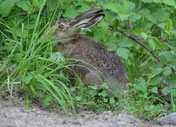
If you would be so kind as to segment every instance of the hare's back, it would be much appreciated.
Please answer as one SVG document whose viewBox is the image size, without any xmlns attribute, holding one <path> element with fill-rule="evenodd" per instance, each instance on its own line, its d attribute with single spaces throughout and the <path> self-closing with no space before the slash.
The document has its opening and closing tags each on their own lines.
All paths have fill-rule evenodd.
<svg viewBox="0 0 176 127">
<path fill-rule="evenodd" d="M 101 71 L 107 76 L 105 77 L 113 77 L 117 80 L 121 82 L 123 82 L 120 80 L 128 80 L 128 76 L 126 75 L 126 71 L 123 64 L 120 59 L 115 53 L 107 51 L 105 47 L 101 42 L 97 43 L 91 38 L 86 36 L 80 36 L 80 38 L 82 41 L 83 44 L 84 42 L 86 46 L 87 44 L 88 53 L 85 54 L 87 55 L 83 57 L 88 58 L 90 59 L 88 60 L 85 59 L 85 61 L 89 62 L 91 64 Z"/>
</svg>

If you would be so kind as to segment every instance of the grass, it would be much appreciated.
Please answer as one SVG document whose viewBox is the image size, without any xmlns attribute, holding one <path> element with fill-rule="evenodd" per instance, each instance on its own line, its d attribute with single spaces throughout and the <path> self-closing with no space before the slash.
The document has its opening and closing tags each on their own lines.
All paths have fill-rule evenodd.
<svg viewBox="0 0 176 127">
<path fill-rule="evenodd" d="M 1 82 L 0 93 L 4 93 L 4 91 L 8 91 L 11 96 L 13 96 L 13 92 L 17 89 L 31 94 L 27 95 L 33 98 L 38 98 L 44 100 L 49 97 L 53 97 L 47 102 L 51 101 L 59 104 L 65 112 L 69 112 L 71 106 L 71 108 L 75 117 L 76 117 L 76 112 L 75 108 L 74 99 L 65 81 L 67 78 L 63 74 L 61 70 L 68 66 L 66 61 L 62 59 L 58 60 L 53 59 L 53 48 L 56 41 L 54 43 L 51 39 L 51 35 L 47 31 L 51 22 L 50 22 L 43 26 L 40 26 L 41 18 L 40 20 L 41 11 L 43 7 L 45 2 L 44 1 L 37 17 L 33 31 L 29 29 L 25 32 L 26 31 L 25 24 L 21 20 L 21 29 L 19 33 L 17 33 L 15 27 L 13 28 L 9 27 L 5 21 L 1 19 L 0 24 L 5 28 L 5 32 L 1 30 L 1 58 L 0 73 L 2 78 Z M 28 21 L 27 28 L 30 27 L 30 23 Z M 31 16 L 29 14 L 28 18 Z M 18 25 L 20 24 L 15 24 Z"/>
</svg>

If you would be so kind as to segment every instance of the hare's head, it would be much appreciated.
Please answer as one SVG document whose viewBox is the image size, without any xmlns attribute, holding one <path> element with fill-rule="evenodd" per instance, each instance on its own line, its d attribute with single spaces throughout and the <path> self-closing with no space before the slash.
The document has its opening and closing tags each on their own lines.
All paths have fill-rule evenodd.
<svg viewBox="0 0 176 127">
<path fill-rule="evenodd" d="M 51 25 L 56 27 L 54 32 L 53 38 L 58 38 L 62 37 L 66 39 L 69 38 L 73 37 L 78 33 L 80 29 L 87 29 L 93 26 L 103 19 L 104 17 L 103 10 L 101 9 L 94 9 L 90 10 L 80 14 L 74 18 L 72 19 L 60 19 L 58 23 L 56 23 L 56 22 Z"/>
</svg>

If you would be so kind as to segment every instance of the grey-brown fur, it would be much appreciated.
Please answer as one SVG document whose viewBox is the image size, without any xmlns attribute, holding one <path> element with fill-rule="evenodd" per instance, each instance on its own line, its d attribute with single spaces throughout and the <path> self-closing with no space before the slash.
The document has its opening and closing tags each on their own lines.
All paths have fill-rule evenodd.
<svg viewBox="0 0 176 127">
<path fill-rule="evenodd" d="M 79 65 L 82 65 L 87 67 L 91 69 L 92 71 L 89 70 L 83 67 L 75 66 L 74 65 L 73 70 L 82 76 L 85 82 L 85 84 L 92 84 L 92 82 L 96 84 L 100 85 L 108 80 L 108 84 L 113 87 L 110 87 L 115 90 L 116 89 L 124 88 L 126 83 L 129 81 L 125 68 L 119 57 L 112 52 L 107 51 L 104 46 L 101 42 L 97 43 L 90 37 L 85 36 L 76 34 L 77 30 L 79 29 L 75 30 L 72 30 L 71 34 L 67 34 L 64 38 L 66 39 L 70 37 L 74 37 L 74 39 L 68 40 L 61 42 L 58 43 L 57 47 L 58 51 L 63 53 L 67 58 L 74 58 L 82 60 L 90 64 L 90 65 L 86 64 L 82 62 L 78 62 Z M 91 21 L 87 20 L 88 22 L 79 25 L 81 25 L 85 28 L 90 27 L 94 25 L 100 21 L 104 16 L 102 9 L 94 9 L 87 12 L 86 12 L 79 15 L 75 18 L 70 20 L 69 22 L 65 23 L 64 29 L 58 32 L 56 30 L 55 35 L 56 36 L 60 37 L 60 33 L 63 32 L 61 35 L 65 32 L 72 28 L 76 28 L 73 26 L 75 25 L 79 22 L 83 20 L 86 20 L 86 18 L 90 19 Z M 76 24 L 73 24 L 74 21 Z M 92 19 L 90 18 L 93 17 Z"/>
</svg>

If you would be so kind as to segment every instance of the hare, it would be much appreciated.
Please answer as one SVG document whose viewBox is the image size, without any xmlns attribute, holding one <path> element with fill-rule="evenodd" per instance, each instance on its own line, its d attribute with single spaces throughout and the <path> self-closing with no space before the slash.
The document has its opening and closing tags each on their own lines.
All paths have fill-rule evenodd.
<svg viewBox="0 0 176 127">
<path fill-rule="evenodd" d="M 53 38 L 61 38 L 66 39 L 62 41 L 64 42 L 59 42 L 57 45 L 57 50 L 65 55 L 66 58 L 75 58 L 84 61 L 84 62 L 79 61 L 77 65 L 84 65 L 82 66 L 74 66 L 72 69 L 82 77 L 85 84 L 88 85 L 96 84 L 100 87 L 102 83 L 106 82 L 110 86 L 111 90 L 126 88 L 126 84 L 129 80 L 125 69 L 123 64 L 120 59 L 119 56 L 115 55 L 115 53 L 107 51 L 104 46 L 101 42 L 97 43 L 90 37 L 84 36 L 77 33 L 82 29 L 87 29 L 95 25 L 103 19 L 105 15 L 103 14 L 103 10 L 101 9 L 93 9 L 80 14 L 79 15 L 72 19 L 62 19 L 57 23 L 53 23 L 52 26 L 55 25 L 55 30 L 53 36 Z"/>
</svg>

